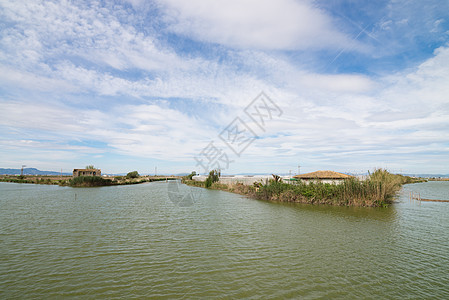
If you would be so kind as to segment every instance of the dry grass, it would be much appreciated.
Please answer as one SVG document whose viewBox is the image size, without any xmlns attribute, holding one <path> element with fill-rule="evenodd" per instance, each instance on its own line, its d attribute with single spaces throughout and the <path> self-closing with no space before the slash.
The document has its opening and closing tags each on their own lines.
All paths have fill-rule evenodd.
<svg viewBox="0 0 449 300">
<path fill-rule="evenodd" d="M 404 176 L 391 174 L 387 170 L 379 169 L 371 173 L 368 179 L 364 181 L 360 181 L 353 177 L 345 180 L 343 183 L 337 185 L 318 182 L 314 182 L 307 184 L 301 181 L 297 184 L 293 185 L 282 183 L 271 182 L 261 187 L 255 196 L 259 199 L 274 201 L 295 202 L 315 204 L 324 204 L 348 206 L 368 206 L 373 207 L 386 206 L 392 202 L 396 194 L 400 189 L 402 184 L 410 182 L 410 178 Z"/>
<path fill-rule="evenodd" d="M 393 202 L 395 196 L 403 184 L 414 182 L 412 178 L 405 176 L 392 174 L 382 169 L 378 169 L 369 175 L 368 179 L 364 181 L 359 180 L 351 176 L 340 184 L 332 184 L 320 182 L 321 181 L 308 183 L 300 181 L 295 184 L 290 184 L 279 182 L 272 180 L 266 184 L 259 187 L 249 186 L 241 184 L 228 185 L 215 182 L 209 188 L 231 192 L 251 197 L 262 200 L 288 202 L 292 202 L 314 204 L 323 204 L 345 206 L 354 206 L 379 207 L 386 206 Z M 188 180 L 182 180 L 187 184 L 201 187 L 205 187 L 205 183 Z"/>
</svg>

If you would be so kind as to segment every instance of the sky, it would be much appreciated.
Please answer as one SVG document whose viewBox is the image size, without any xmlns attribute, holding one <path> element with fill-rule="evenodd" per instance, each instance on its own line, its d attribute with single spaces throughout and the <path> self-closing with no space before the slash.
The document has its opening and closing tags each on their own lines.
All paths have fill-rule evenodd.
<svg viewBox="0 0 449 300">
<path fill-rule="evenodd" d="M 135 170 L 142 174 L 204 173 L 208 169 L 219 167 L 223 173 L 299 173 L 326 170 L 354 173 L 363 173 L 376 168 L 384 168 L 397 173 L 449 174 L 449 1 L 425 1 L 403 0 L 378 1 L 328 0 L 309 1 L 289 0 L 242 0 L 212 1 L 200 0 L 42 1 L 0 0 L 0 168 L 34 167 L 43 170 L 71 172 L 75 168 L 94 165 L 106 173 L 124 173 Z"/>
</svg>

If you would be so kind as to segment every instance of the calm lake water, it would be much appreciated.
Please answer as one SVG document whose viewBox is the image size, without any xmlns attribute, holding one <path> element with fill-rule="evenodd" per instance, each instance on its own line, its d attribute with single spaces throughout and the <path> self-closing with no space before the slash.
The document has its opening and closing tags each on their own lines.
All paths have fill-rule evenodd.
<svg viewBox="0 0 449 300">
<path fill-rule="evenodd" d="M 142 185 L 93 188 L 74 188 L 53 186 L 0 183 L 0 298 L 120 298 L 311 298 L 449 298 L 449 203 L 411 202 L 408 198 L 409 191 L 420 192 L 422 198 L 449 199 L 449 181 L 405 185 L 398 203 L 387 209 L 327 207 L 261 202 L 225 192 L 182 187 L 194 195 L 195 203 L 187 208 L 169 199 L 167 191 L 168 183 L 156 182 Z"/>
</svg>

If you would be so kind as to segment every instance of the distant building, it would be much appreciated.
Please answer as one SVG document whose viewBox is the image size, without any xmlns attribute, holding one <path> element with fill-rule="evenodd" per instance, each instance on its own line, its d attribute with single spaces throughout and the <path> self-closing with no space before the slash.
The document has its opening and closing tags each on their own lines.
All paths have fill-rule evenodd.
<svg viewBox="0 0 449 300">
<path fill-rule="evenodd" d="M 318 171 L 310 173 L 297 175 L 293 177 L 287 176 L 280 176 L 281 180 L 285 183 L 289 183 L 293 184 L 299 180 L 307 183 L 312 182 L 317 182 L 319 181 L 324 183 L 337 184 L 342 183 L 345 179 L 354 178 L 354 176 L 349 175 L 332 171 Z M 223 184 L 232 185 L 239 184 L 248 185 L 252 185 L 258 183 L 266 184 L 268 181 L 273 180 L 273 175 L 229 175 L 227 176 L 219 176 L 219 183 Z M 199 181 L 202 182 L 206 181 L 208 176 L 202 175 L 196 175 L 191 178 L 195 181 Z"/>
<path fill-rule="evenodd" d="M 229 175 L 227 176 L 220 176 L 218 181 L 220 184 L 233 185 L 237 184 L 248 185 L 254 185 L 254 183 L 260 183 L 264 184 L 268 182 L 269 180 L 273 179 L 273 175 Z M 207 178 L 209 176 L 201 175 L 197 175 L 192 177 L 192 180 L 204 182 Z"/>
<path fill-rule="evenodd" d="M 73 172 L 73 177 L 86 176 L 101 176 L 101 170 L 99 169 L 74 169 Z"/>
<path fill-rule="evenodd" d="M 304 174 L 300 174 L 293 177 L 296 179 L 299 179 L 305 182 L 314 182 L 319 181 L 325 183 L 338 184 L 342 182 L 346 179 L 354 178 L 354 176 L 332 171 L 317 171 L 313 172 Z"/>
</svg>

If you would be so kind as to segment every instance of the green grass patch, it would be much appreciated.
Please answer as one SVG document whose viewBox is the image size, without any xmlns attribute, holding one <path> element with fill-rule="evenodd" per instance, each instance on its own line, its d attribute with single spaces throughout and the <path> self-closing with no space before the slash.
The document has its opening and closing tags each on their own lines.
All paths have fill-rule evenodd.
<svg viewBox="0 0 449 300">
<path fill-rule="evenodd" d="M 78 177 L 73 178 L 69 181 L 69 185 L 73 187 L 91 187 L 104 186 L 108 186 L 113 185 L 113 184 L 112 180 L 103 178 L 98 176 L 80 176 Z"/>
</svg>

